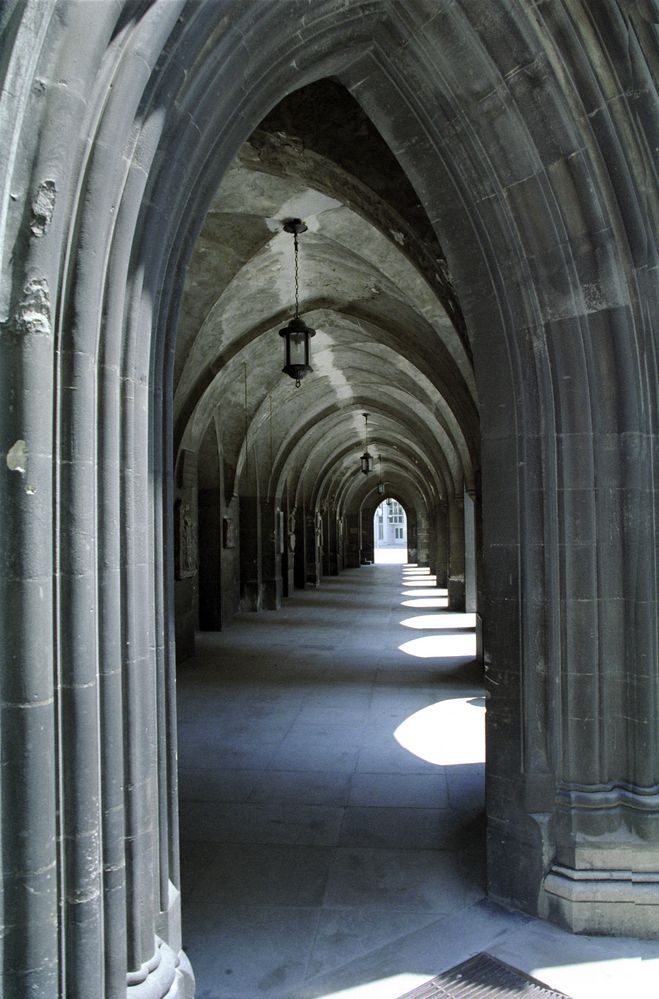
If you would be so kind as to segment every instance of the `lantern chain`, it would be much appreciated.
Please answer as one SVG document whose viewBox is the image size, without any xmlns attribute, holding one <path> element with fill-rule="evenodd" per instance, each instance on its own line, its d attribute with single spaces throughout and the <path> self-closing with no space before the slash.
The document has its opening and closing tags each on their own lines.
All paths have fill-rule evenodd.
<svg viewBox="0 0 659 999">
<path fill-rule="evenodd" d="M 294 234 L 294 246 L 295 268 L 295 318 L 299 318 L 299 282 L 298 259 L 298 236 L 297 231 Z"/>
<path fill-rule="evenodd" d="M 299 280 L 298 257 L 298 234 L 296 230 L 294 233 L 294 246 L 295 268 L 295 318 L 299 318 Z M 297 378 L 295 384 L 298 389 L 301 385 L 300 378 Z"/>
</svg>

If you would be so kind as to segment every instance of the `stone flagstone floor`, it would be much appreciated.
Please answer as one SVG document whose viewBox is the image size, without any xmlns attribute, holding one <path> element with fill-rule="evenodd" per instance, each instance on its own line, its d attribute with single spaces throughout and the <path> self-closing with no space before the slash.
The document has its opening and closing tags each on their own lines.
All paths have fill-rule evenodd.
<svg viewBox="0 0 659 999">
<path fill-rule="evenodd" d="M 178 684 L 180 801 L 184 943 L 197 977 L 197 999 L 392 999 L 483 949 L 578 999 L 606 999 L 624 994 L 634 999 L 659 996 L 659 945 L 649 942 L 578 937 L 487 902 L 484 891 L 484 701 L 481 671 L 475 662 L 474 616 L 448 613 L 445 594 L 424 569 L 378 564 L 346 572 L 316 590 L 298 591 L 279 612 L 240 615 L 226 632 L 199 635 L 197 656 L 180 667 Z"/>
</svg>

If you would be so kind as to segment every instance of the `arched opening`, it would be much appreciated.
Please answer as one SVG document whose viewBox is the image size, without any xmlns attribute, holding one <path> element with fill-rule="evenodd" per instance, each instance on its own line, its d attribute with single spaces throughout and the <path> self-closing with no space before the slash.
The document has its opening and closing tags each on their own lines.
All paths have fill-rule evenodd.
<svg viewBox="0 0 659 999">
<path fill-rule="evenodd" d="M 212 415 L 224 429 L 223 560 L 238 559 L 242 510 L 234 481 L 250 482 L 255 457 L 273 452 L 272 473 L 250 497 L 261 528 L 240 547 L 257 552 L 257 561 L 222 573 L 221 605 L 276 606 L 282 597 L 280 512 L 294 537 L 294 579 L 313 588 L 327 571 L 360 564 L 370 485 L 351 475 L 363 410 L 375 414 L 374 440 L 403 482 L 410 478 L 420 497 L 409 562 L 429 563 L 450 605 L 468 607 L 476 589 L 483 618 L 488 690 L 488 885 L 493 898 L 579 931 L 657 936 L 656 566 L 644 553 L 656 551 L 652 449 L 656 434 L 656 367 L 648 281 L 655 261 L 649 134 L 657 97 L 650 67 L 652 21 L 645 4 L 396 4 L 292 5 L 294 32 L 279 2 L 88 4 L 10 4 L 0 18 L 4 45 L 1 133 L 8 160 L 2 183 L 1 375 L 9 405 L 3 414 L 2 545 L 7 584 L 2 632 L 9 654 L 3 678 L 3 803 L 12 819 L 1 826 L 13 922 L 5 934 L 8 992 L 50 995 L 181 994 L 190 978 L 180 943 L 173 580 L 189 589 L 178 630 L 195 629 L 196 528 L 184 495 Z M 310 259 L 330 284 L 330 302 L 313 281 L 307 309 L 327 339 L 318 354 L 322 392 L 305 407 L 264 390 L 271 362 L 248 348 L 280 320 L 266 310 L 246 329 L 237 310 L 207 352 L 203 337 L 176 359 L 175 336 L 204 325 L 205 288 L 188 295 L 184 277 L 206 219 L 230 233 L 216 262 L 227 287 L 239 273 L 255 305 L 261 277 L 277 275 L 280 255 L 261 211 L 231 231 L 230 209 L 211 200 L 251 135 L 292 90 L 325 78 L 338 81 L 356 100 L 408 175 L 415 198 L 397 201 L 397 185 L 368 194 L 368 175 L 336 192 L 342 163 L 299 215 L 336 211 L 331 229 L 310 229 Z M 256 205 L 263 173 L 268 207 L 277 179 L 296 177 L 302 194 L 334 134 L 332 114 L 317 143 L 280 141 L 282 118 L 241 165 Z M 348 279 L 338 312 L 331 282 L 337 263 Z M 363 385 L 359 399 L 346 392 L 345 360 Z M 398 333 L 408 328 L 410 352 L 401 357 Z M 366 132 L 342 156 L 371 146 Z M 396 359 L 396 378 L 384 378 L 387 357 Z M 264 251 L 244 274 L 240 258 Z M 472 531 L 465 495 L 476 505 Z"/>
<path fill-rule="evenodd" d="M 216 518 L 237 510 L 236 562 L 239 603 L 228 616 L 226 634 L 196 635 L 198 657 L 187 658 L 195 634 L 178 634 L 186 655 L 179 674 L 181 859 L 192 892 L 182 901 L 188 948 L 202 989 L 211 989 L 222 926 L 228 921 L 246 937 L 261 900 L 251 886 L 252 868 L 271 864 L 271 924 L 259 946 L 265 950 L 293 925 L 284 899 L 292 890 L 290 870 L 306 868 L 310 846 L 341 869 L 362 850 L 374 874 L 379 850 L 393 850 L 410 898 L 419 887 L 410 871 L 420 862 L 441 898 L 443 878 L 453 878 L 470 899 L 485 891 L 480 873 L 462 883 L 466 844 L 483 859 L 484 693 L 472 633 L 464 612 L 464 526 L 454 501 L 473 480 L 479 445 L 475 393 L 456 294 L 428 262 L 443 253 L 410 182 L 356 100 L 335 81 L 320 80 L 287 96 L 247 139 L 213 197 L 186 275 L 174 367 L 178 456 L 192 454 L 198 477 L 177 478 L 177 501 L 198 512 L 200 546 L 208 530 L 199 481 L 214 474 L 223 487 L 211 496 Z M 352 946 L 363 947 L 369 932 L 382 933 L 396 911 L 396 895 L 387 889 L 376 899 L 366 877 L 356 898 L 346 879 L 326 873 L 325 886 L 350 923 L 373 902 L 383 911 L 367 932 L 354 926 Z M 297 388 L 283 373 L 278 331 L 286 322 L 297 289 L 302 317 L 313 330 L 311 371 Z M 236 990 L 256 988 L 255 971 L 226 943 L 224 951 Z M 464 740 L 429 748 L 428 710 L 434 703 L 442 713 L 444 733 L 463 729 Z M 288 216 L 303 217 L 307 230 L 299 235 L 299 286 L 295 289 Z M 234 895 L 218 882 L 230 864 L 250 916 L 241 923 Z M 307 922 L 328 933 L 333 920 L 309 893 Z M 215 555 L 199 550 L 199 609 L 215 596 L 213 580 L 205 598 L 203 567 Z M 419 593 L 442 606 L 410 613 L 406 604 Z M 394 602 L 389 626 L 376 625 L 381 600 Z M 179 630 L 190 626 L 180 599 L 177 603 Z M 457 699 L 449 685 L 461 678 L 465 696 Z M 405 239 L 391 237 L 405 215 Z M 362 452 L 374 451 L 372 467 L 364 469 Z M 176 581 L 184 602 L 189 581 Z M 431 612 L 444 623 L 428 630 Z M 284 831 L 297 828 L 296 844 Z M 277 622 L 262 613 L 277 610 Z M 340 666 L 332 652 L 340 644 Z"/>
<path fill-rule="evenodd" d="M 408 561 L 407 540 L 407 517 L 403 506 L 392 497 L 387 497 L 376 509 L 374 516 L 374 560 L 376 564 L 404 564 Z"/>
</svg>

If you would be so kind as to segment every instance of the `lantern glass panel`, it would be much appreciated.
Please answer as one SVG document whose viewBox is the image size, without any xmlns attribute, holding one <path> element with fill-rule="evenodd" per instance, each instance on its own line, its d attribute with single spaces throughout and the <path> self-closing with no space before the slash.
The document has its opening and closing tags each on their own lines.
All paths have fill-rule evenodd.
<svg viewBox="0 0 659 999">
<path fill-rule="evenodd" d="M 373 459 L 369 452 L 365 452 L 360 458 L 360 467 L 361 471 L 365 474 L 369 474 L 371 472 L 373 465 Z"/>
<path fill-rule="evenodd" d="M 283 371 L 298 381 L 308 372 L 312 370 L 309 362 L 310 358 L 310 350 L 309 343 L 310 337 L 315 336 L 315 331 L 306 326 L 302 319 L 296 317 L 291 320 L 287 326 L 280 331 L 280 336 L 284 337 L 285 345 L 284 366 Z"/>
</svg>

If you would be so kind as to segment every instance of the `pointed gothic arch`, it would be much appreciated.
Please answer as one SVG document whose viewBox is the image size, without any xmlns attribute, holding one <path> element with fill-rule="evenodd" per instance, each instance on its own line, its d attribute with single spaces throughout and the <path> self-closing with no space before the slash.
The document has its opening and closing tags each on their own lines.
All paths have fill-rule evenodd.
<svg viewBox="0 0 659 999">
<path fill-rule="evenodd" d="M 172 362 L 184 273 L 213 192 L 246 138 L 285 94 L 320 77 L 335 77 L 351 92 L 399 158 L 443 243 L 468 330 L 478 388 L 481 434 L 485 644 L 496 729 L 489 728 L 489 886 L 493 897 L 589 932 L 657 933 L 656 571 L 652 511 L 657 485 L 651 447 L 657 431 L 650 277 L 655 258 L 647 139 L 656 99 L 644 13 L 623 3 L 527 5 L 342 5 L 339 17 L 331 0 L 302 6 L 296 38 L 283 37 L 277 2 L 204 4 L 157 0 L 152 5 L 12 4 L 1 25 L 13 48 L 5 64 L 0 135 L 9 160 L 2 195 L 2 315 L 3 441 L 4 594 L 3 753 L 29 746 L 6 781 L 2 800 L 16 820 L 3 828 L 4 855 L 10 858 L 6 988 L 13 994 L 78 995 L 183 995 L 190 975 L 180 948 L 173 682 Z"/>
</svg>

